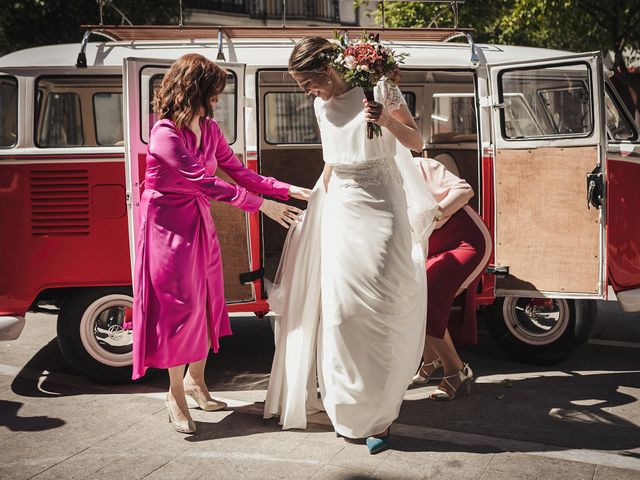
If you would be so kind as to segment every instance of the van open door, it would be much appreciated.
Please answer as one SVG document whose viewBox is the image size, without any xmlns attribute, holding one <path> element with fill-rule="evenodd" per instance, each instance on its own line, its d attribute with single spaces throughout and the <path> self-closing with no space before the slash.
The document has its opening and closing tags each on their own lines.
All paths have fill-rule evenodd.
<svg viewBox="0 0 640 480">
<path fill-rule="evenodd" d="M 606 168 L 607 178 L 607 251 L 608 279 L 615 292 L 619 302 L 625 311 L 640 311 L 640 135 L 637 127 L 612 86 L 607 83 L 605 99 L 606 121 L 608 140 Z"/>
<path fill-rule="evenodd" d="M 155 121 L 152 106 L 154 90 L 160 86 L 163 76 L 173 62 L 165 59 L 153 59 L 125 58 L 123 85 L 125 111 L 125 152 L 130 249 L 133 272 L 135 246 L 138 235 L 138 210 L 141 194 L 144 189 L 144 176 L 149 133 Z M 253 270 L 250 255 L 249 226 L 248 214 L 241 210 L 219 202 L 212 202 L 211 212 L 215 222 L 223 259 L 224 269 L 225 293 L 227 303 L 251 302 L 256 299 L 254 284 L 240 284 L 239 275 Z M 244 162 L 245 145 L 244 126 L 244 82 L 245 68 L 244 64 L 219 63 L 229 72 L 226 89 L 220 96 L 214 115 L 229 144 L 240 160 Z M 219 169 L 217 175 L 229 182 L 234 182 Z"/>
<path fill-rule="evenodd" d="M 604 170 L 603 155 L 606 144 L 604 122 L 602 60 L 597 52 L 534 62 L 515 62 L 489 65 L 491 96 L 492 139 L 494 146 L 495 244 L 496 295 L 562 298 L 606 298 L 604 217 Z"/>
</svg>

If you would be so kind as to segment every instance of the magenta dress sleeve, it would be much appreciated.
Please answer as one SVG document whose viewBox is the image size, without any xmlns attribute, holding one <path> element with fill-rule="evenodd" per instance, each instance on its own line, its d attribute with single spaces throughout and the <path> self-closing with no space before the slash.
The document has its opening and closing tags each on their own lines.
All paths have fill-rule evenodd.
<svg viewBox="0 0 640 480">
<path fill-rule="evenodd" d="M 264 199 L 248 192 L 242 185 L 233 185 L 215 176 L 207 174 L 204 167 L 187 147 L 183 139 L 178 133 L 171 122 L 158 122 L 154 127 L 149 143 L 149 154 L 173 169 L 183 178 L 192 183 L 194 187 L 205 195 L 215 200 L 225 202 L 249 212 L 254 212 L 258 211 Z"/>
<path fill-rule="evenodd" d="M 285 200 L 289 198 L 289 192 L 290 184 L 283 182 L 271 177 L 262 176 L 251 170 L 241 163 L 230 148 L 219 127 L 217 122 L 211 122 L 213 134 L 217 136 L 215 155 L 219 168 L 226 172 L 236 183 L 255 193 L 266 195 Z"/>
</svg>

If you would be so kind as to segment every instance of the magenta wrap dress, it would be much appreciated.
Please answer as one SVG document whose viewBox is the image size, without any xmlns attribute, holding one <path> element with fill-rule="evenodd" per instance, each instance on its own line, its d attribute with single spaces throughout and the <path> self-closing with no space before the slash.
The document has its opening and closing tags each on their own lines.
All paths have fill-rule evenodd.
<svg viewBox="0 0 640 480">
<path fill-rule="evenodd" d="M 136 247 L 133 313 L 133 380 L 143 376 L 147 368 L 167 368 L 202 360 L 208 355 L 209 343 L 207 336 L 207 307 L 211 348 L 217 353 L 220 337 L 232 334 L 225 301 L 221 253 L 214 223 L 210 213 L 210 199 L 225 202 L 249 212 L 257 212 L 263 201 L 256 193 L 287 200 L 290 185 L 272 178 L 262 176 L 246 168 L 234 155 L 215 120 L 207 118 L 201 121 L 201 145 L 198 150 L 196 135 L 190 129 L 177 129 L 171 119 L 157 121 L 151 132 L 146 160 L 145 189 L 142 195 L 139 210 L 140 229 Z M 218 167 L 227 173 L 238 185 L 233 185 L 215 176 Z"/>
</svg>

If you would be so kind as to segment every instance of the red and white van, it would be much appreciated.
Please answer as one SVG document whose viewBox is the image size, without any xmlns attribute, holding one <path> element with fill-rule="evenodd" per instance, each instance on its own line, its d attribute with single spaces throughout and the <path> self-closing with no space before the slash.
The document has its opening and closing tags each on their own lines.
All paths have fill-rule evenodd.
<svg viewBox="0 0 640 480">
<path fill-rule="evenodd" d="M 86 45 L 86 67 L 78 45 L 48 46 L 15 52 L 0 59 L 0 322 L 19 330 L 26 312 L 58 306 L 58 341 L 67 360 L 81 372 L 104 383 L 129 379 L 131 358 L 131 242 L 136 232 L 135 213 L 143 183 L 146 146 L 153 116 L 149 106 L 154 90 L 171 62 L 186 52 L 198 52 L 225 65 L 230 77 L 216 114 L 234 151 L 251 169 L 301 185 L 312 186 L 322 170 L 321 146 L 310 97 L 305 96 L 287 75 L 287 61 L 295 40 L 305 35 L 333 36 L 331 29 L 152 27 L 116 27 L 99 29 L 113 40 Z M 426 154 L 437 159 L 471 184 L 476 194 L 472 202 L 494 236 L 494 253 L 477 298 L 489 328 L 500 346 L 520 360 L 547 364 L 570 356 L 587 338 L 595 321 L 595 299 L 617 299 L 626 311 L 640 311 L 640 140 L 638 130 L 607 79 L 599 53 L 576 54 L 546 49 L 474 44 L 468 33 L 444 29 L 385 29 L 380 35 L 395 50 L 408 53 L 400 87 L 424 137 Z M 223 251 L 226 294 L 230 311 L 264 314 L 270 311 L 262 280 L 274 275 L 286 231 L 271 221 L 216 203 L 212 208 Z M 448 41 L 459 36 L 463 43 Z"/>
</svg>

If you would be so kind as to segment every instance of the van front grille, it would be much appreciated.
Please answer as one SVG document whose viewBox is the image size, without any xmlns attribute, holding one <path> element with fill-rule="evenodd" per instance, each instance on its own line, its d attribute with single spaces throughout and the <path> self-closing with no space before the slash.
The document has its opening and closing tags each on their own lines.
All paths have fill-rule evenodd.
<svg viewBox="0 0 640 480">
<path fill-rule="evenodd" d="M 89 176 L 87 170 L 31 170 L 30 180 L 31 230 L 33 236 L 67 236 L 88 235 L 90 230 L 89 199 Z"/>
</svg>

